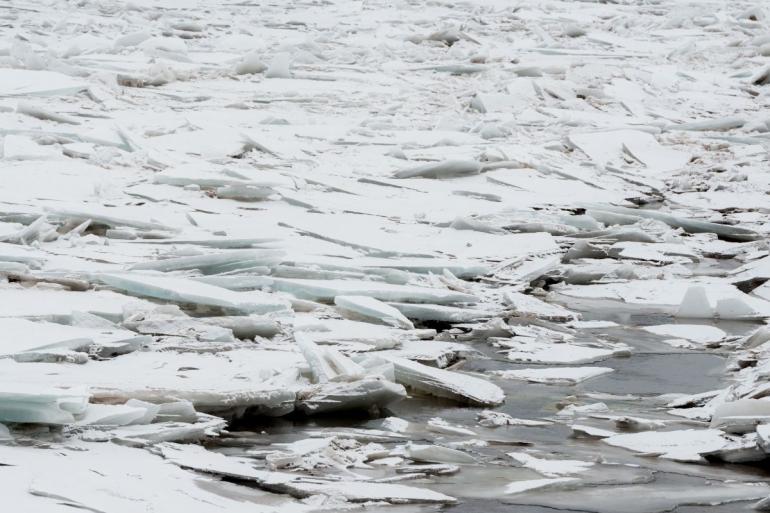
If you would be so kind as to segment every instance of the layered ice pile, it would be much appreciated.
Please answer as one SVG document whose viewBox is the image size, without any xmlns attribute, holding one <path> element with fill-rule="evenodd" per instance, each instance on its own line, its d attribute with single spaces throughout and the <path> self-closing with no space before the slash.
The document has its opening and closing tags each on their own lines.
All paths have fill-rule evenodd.
<svg viewBox="0 0 770 513">
<path fill-rule="evenodd" d="M 670 511 L 680 507 L 770 508 L 766 464 L 770 454 L 770 215 L 770 9 L 751 1 L 347 1 L 235 2 L 220 0 L 12 1 L 0 7 L 0 487 L 14 512 L 139 511 L 299 512 L 352 510 L 371 506 L 478 511 L 505 504 L 584 511 Z"/>
</svg>

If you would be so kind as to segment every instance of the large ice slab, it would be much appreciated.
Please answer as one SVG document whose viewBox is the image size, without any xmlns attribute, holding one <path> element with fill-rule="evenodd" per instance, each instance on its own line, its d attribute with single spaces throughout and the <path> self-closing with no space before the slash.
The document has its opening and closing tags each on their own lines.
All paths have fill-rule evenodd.
<svg viewBox="0 0 770 513">
<path fill-rule="evenodd" d="M 249 314 L 256 313 L 261 314 L 289 309 L 289 303 L 275 296 L 256 291 L 238 292 L 188 279 L 152 274 L 125 273 L 123 274 L 101 274 L 97 276 L 100 281 L 112 287 L 135 295 L 176 302 L 223 308 Z"/>
</svg>

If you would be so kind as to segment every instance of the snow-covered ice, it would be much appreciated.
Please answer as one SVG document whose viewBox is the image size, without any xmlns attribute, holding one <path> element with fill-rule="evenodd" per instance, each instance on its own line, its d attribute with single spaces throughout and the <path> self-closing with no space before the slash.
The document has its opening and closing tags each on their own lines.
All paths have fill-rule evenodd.
<svg viewBox="0 0 770 513">
<path fill-rule="evenodd" d="M 770 167 L 770 8 L 757 1 L 429 1 L 350 0 L 266 2 L 143 0 L 128 2 L 34 0 L 0 5 L 0 486 L 9 509 L 16 511 L 344 511 L 363 508 L 458 506 L 466 511 L 518 508 L 602 511 L 745 510 L 770 494 L 761 470 L 770 456 Z"/>
</svg>

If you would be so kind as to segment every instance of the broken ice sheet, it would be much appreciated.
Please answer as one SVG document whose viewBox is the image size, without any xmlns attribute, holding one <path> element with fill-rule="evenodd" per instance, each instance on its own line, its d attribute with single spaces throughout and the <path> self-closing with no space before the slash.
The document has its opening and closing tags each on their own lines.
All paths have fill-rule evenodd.
<svg viewBox="0 0 770 513">
<path fill-rule="evenodd" d="M 648 167 L 651 173 L 664 173 L 676 170 L 684 166 L 690 158 L 686 153 L 661 146 L 651 134 L 643 132 L 630 130 L 623 130 L 614 132 L 600 132 L 588 134 L 570 134 L 570 141 L 583 151 L 600 166 L 619 159 L 624 152 Z"/>
<path fill-rule="evenodd" d="M 483 497 L 488 510 L 505 503 L 597 511 L 694 509 L 768 496 L 751 465 L 691 466 L 632 453 L 591 439 L 712 427 L 728 437 L 726 446 L 697 454 L 707 461 L 749 462 L 766 456 L 767 336 L 749 331 L 768 317 L 767 226 L 766 120 L 757 109 L 767 92 L 767 16 L 760 8 L 726 2 L 658 10 L 631 3 L 526 3 L 511 9 L 458 3 L 426 5 L 334 2 L 255 7 L 238 4 L 146 0 L 110 5 L 55 1 L 50 5 L 8 5 L 0 25 L 0 148 L 4 149 L 0 202 L 0 320 L 8 320 L 1 379 L 32 418 L 59 419 L 56 426 L 12 425 L 9 432 L 17 442 L 6 499 L 30 511 L 78 508 L 117 512 L 148 509 L 299 511 L 349 509 L 347 502 L 452 502 L 429 489 L 460 497 Z M 175 468 L 148 451 L 203 451 L 196 441 L 206 441 L 202 460 L 237 455 L 248 480 Z M 687 397 L 674 396 L 673 377 L 656 365 L 656 398 L 635 389 L 649 385 L 636 371 L 666 359 L 688 370 Z M 596 478 L 608 453 L 643 465 L 629 484 Z M 254 487 L 268 455 L 287 472 L 269 493 Z M 592 382 L 625 389 L 594 393 L 585 367 L 615 368 L 615 378 Z M 421 463 L 390 451 L 409 442 L 415 459 L 474 458 L 474 463 Z M 91 399 L 83 413 L 71 413 L 65 395 L 86 386 Z M 374 411 L 385 404 L 402 422 L 347 415 L 339 410 Z M 682 349 L 665 357 L 646 354 L 650 342 L 667 341 Z M 554 385 L 495 376 L 495 372 L 525 372 Z M 700 373 L 703 360 L 723 362 L 726 374 Z M 560 459 L 570 471 L 594 460 L 585 472 L 561 475 L 550 466 Z M 194 409 L 226 415 L 232 429 Z M 674 438 L 670 449 L 685 448 L 695 436 Z M 307 431 L 303 415 L 324 412 Z M 497 405 L 492 414 L 467 407 Z M 309 340 L 304 356 L 295 342 Z"/>
<path fill-rule="evenodd" d="M 512 370 L 498 371 L 494 371 L 493 374 L 502 378 L 511 379 L 523 380 L 535 383 L 569 385 L 573 385 L 598 376 L 612 372 L 613 369 L 605 367 L 556 367 L 552 368 L 535 368 Z"/>
<path fill-rule="evenodd" d="M 615 356 L 623 356 L 628 354 L 628 348 L 620 344 L 601 346 L 590 346 L 567 343 L 558 343 L 533 339 L 525 336 L 518 336 L 508 340 L 502 339 L 498 343 L 501 347 L 510 348 L 506 355 L 511 361 L 520 362 L 550 364 L 567 364 L 574 365 L 597 362 Z"/>
<path fill-rule="evenodd" d="M 703 462 L 702 454 L 722 449 L 728 446 L 729 441 L 720 430 L 708 429 L 698 430 L 690 429 L 691 430 L 669 431 L 664 432 L 656 431 L 615 435 L 602 440 L 606 443 L 646 454 L 657 455 L 664 458 L 687 462 Z"/>
</svg>

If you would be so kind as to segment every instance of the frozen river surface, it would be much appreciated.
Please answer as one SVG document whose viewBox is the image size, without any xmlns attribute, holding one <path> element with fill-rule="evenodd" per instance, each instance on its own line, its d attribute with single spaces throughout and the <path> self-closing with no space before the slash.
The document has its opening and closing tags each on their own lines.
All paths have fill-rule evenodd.
<svg viewBox="0 0 770 513">
<path fill-rule="evenodd" d="M 770 8 L 757 1 L 439 1 L 11 0 L 0 4 L 0 489 L 7 509 L 21 513 L 167 513 L 311 513 L 315 511 L 689 513 L 770 510 L 770 251 Z"/>
</svg>

